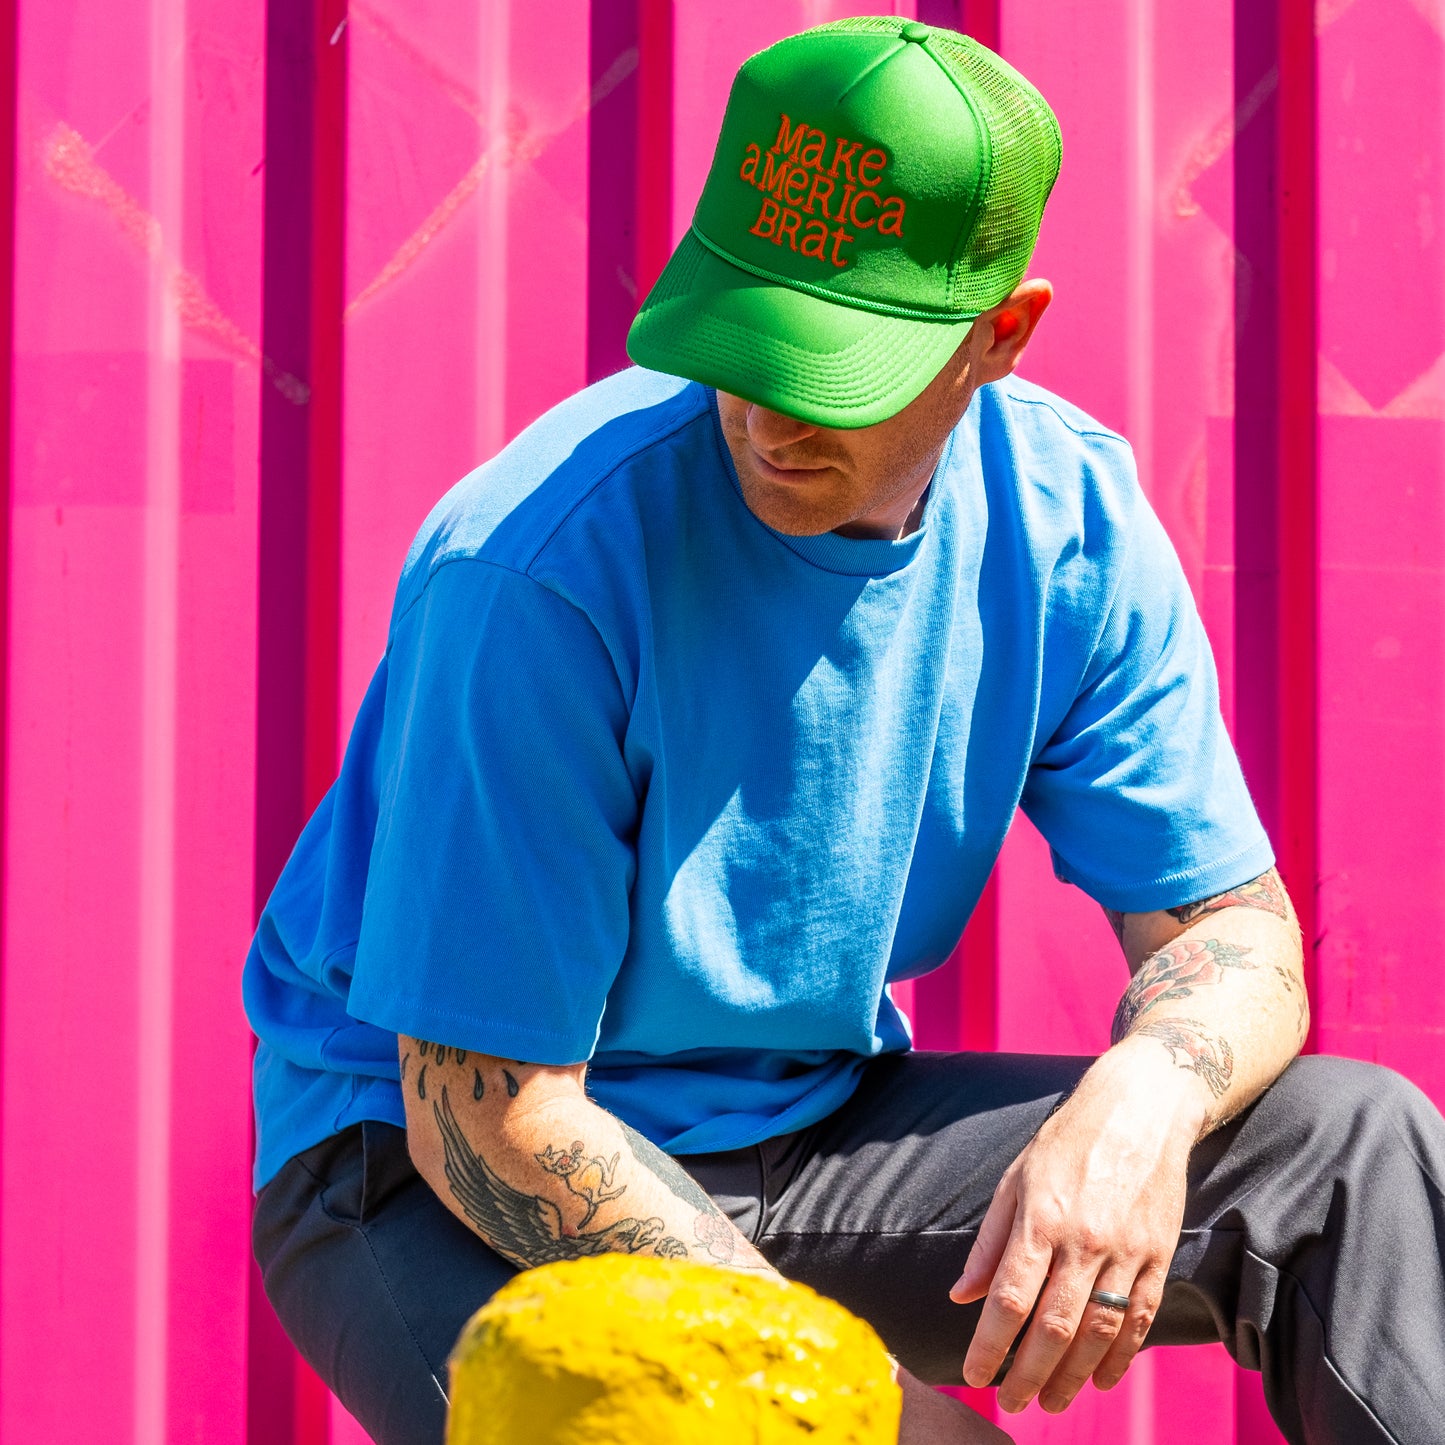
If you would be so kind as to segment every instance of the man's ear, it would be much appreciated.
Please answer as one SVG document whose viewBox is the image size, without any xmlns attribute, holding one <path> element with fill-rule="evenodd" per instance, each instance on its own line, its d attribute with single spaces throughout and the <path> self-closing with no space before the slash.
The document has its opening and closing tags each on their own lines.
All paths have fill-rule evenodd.
<svg viewBox="0 0 1445 1445">
<path fill-rule="evenodd" d="M 1053 299 L 1053 288 L 1048 280 L 1033 278 L 1024 281 L 1001 303 L 980 315 L 975 324 L 987 332 L 979 336 L 984 349 L 975 366 L 979 384 L 1000 380 L 1015 370 L 1042 317 Z"/>
</svg>

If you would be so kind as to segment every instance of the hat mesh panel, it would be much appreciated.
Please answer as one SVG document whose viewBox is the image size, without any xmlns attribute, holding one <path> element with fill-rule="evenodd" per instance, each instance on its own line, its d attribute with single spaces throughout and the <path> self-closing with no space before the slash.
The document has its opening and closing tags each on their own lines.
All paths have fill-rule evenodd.
<svg viewBox="0 0 1445 1445">
<path fill-rule="evenodd" d="M 1061 160 L 1061 137 L 1055 116 L 1038 91 L 1000 57 L 968 36 L 932 26 L 926 49 L 944 64 L 981 113 L 991 138 L 992 166 L 987 190 L 973 229 L 960 236 L 950 274 L 949 305 L 962 313 L 978 313 L 1006 298 L 1024 275 L 1037 238 L 1044 207 L 1058 174 Z M 835 21 L 813 28 L 817 30 L 898 34 L 907 21 L 885 16 L 863 16 Z"/>
</svg>

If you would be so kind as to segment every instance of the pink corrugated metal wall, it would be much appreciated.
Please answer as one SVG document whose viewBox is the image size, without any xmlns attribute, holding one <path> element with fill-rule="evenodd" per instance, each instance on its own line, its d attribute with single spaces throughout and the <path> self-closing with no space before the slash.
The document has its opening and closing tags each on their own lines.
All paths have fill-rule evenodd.
<svg viewBox="0 0 1445 1445">
<path fill-rule="evenodd" d="M 0 1123 L 0 1443 L 88 1439 L 117 1444 L 358 1445 L 363 1437 L 289 1351 L 257 1290 L 248 1254 L 249 1047 L 236 981 L 253 915 L 330 773 L 382 641 L 391 588 L 408 539 L 435 495 L 557 398 L 617 366 L 630 312 L 690 216 L 734 66 L 749 52 L 807 23 L 882 6 L 809 0 L 153 0 L 9 0 L 0 19 L 0 206 L 4 214 L 5 481 L 3 1084 Z M 994 43 L 1049 94 L 1063 122 L 1067 157 L 1036 264 L 1060 294 L 1026 370 L 1133 437 L 1146 485 L 1177 543 L 1216 645 L 1234 734 L 1309 929 L 1318 1047 L 1391 1063 L 1445 1101 L 1445 998 L 1430 960 L 1445 914 L 1445 7 L 1434 0 L 918 0 L 893 7 Z M 1122 966 L 1096 908 L 1051 881 L 1040 839 L 1020 825 L 952 967 L 912 991 L 924 1042 L 1085 1051 L 1102 1045 Z M 1113 1396 L 1089 1396 L 1059 1421 L 1031 1412 L 1013 1427 L 1022 1442 L 1255 1445 L 1275 1439 L 1253 1385 L 1217 1350 L 1147 1354 Z"/>
</svg>

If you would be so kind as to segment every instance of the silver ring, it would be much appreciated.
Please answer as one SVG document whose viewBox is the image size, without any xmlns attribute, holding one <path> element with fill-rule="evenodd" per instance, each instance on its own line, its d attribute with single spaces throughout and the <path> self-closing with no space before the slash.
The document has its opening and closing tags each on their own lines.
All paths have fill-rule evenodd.
<svg viewBox="0 0 1445 1445">
<path fill-rule="evenodd" d="M 1126 1312 L 1130 1305 L 1129 1296 L 1096 1289 L 1089 1294 L 1089 1301 L 1110 1309 Z"/>
</svg>

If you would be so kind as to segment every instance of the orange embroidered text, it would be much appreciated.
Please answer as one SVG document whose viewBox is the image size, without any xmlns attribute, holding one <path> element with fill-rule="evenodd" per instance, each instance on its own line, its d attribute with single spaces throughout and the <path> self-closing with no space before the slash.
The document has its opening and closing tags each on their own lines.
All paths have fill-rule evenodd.
<svg viewBox="0 0 1445 1445">
<path fill-rule="evenodd" d="M 765 195 L 750 233 L 841 268 L 855 259 L 845 251 L 860 232 L 876 228 L 878 233 L 902 237 L 907 203 L 898 195 L 883 195 L 881 187 L 890 158 L 884 149 L 843 137 L 829 138 L 824 132 L 782 114 L 776 139 L 766 151 L 756 142 L 749 142 L 738 174 Z"/>
</svg>

